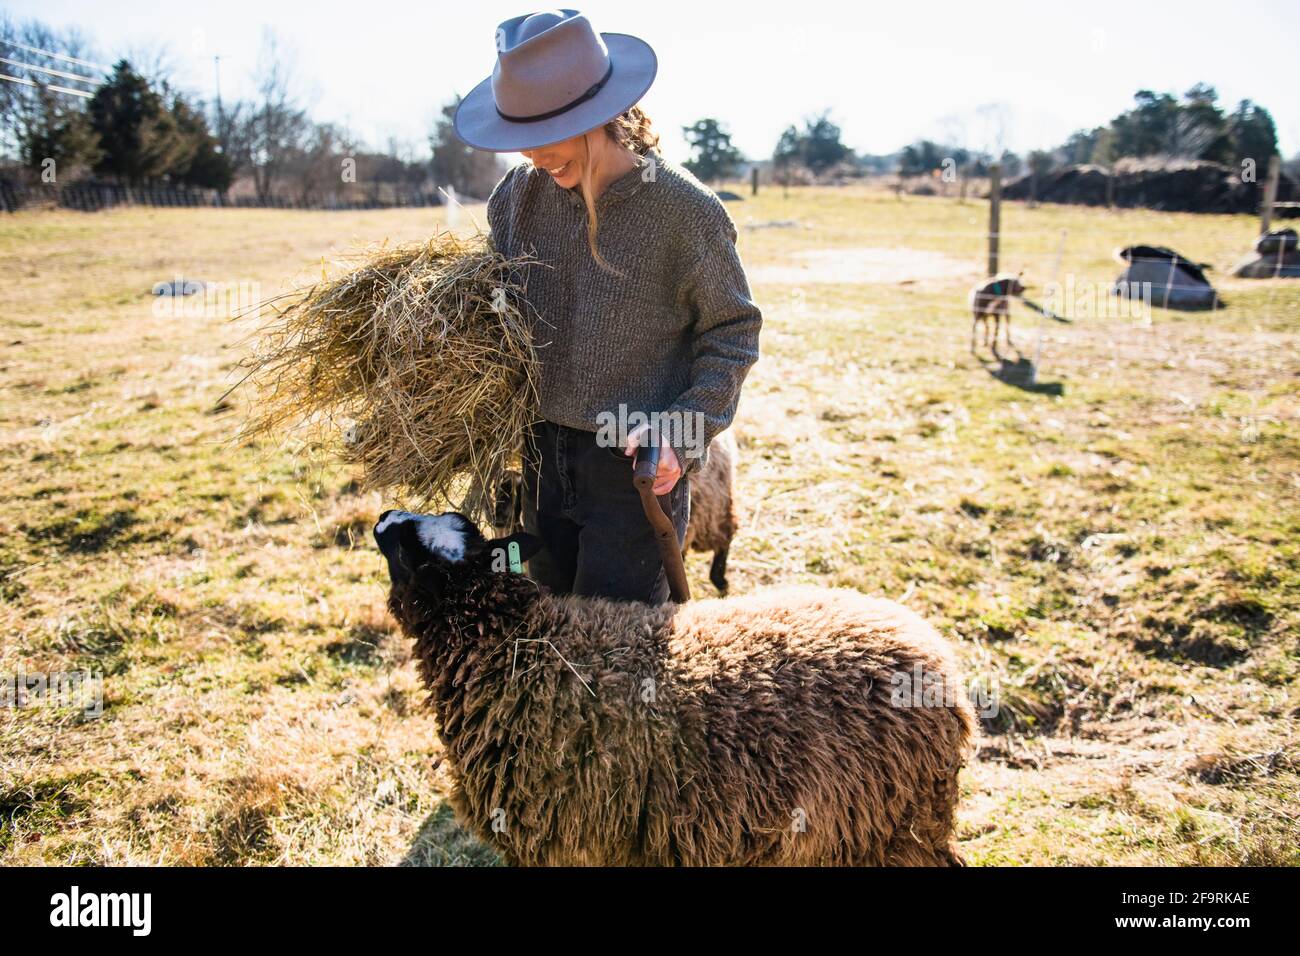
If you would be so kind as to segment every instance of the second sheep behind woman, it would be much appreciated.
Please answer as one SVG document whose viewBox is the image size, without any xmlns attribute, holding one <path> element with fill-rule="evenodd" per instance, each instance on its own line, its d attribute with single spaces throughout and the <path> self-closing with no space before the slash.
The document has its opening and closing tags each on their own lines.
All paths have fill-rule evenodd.
<svg viewBox="0 0 1300 956">
<path fill-rule="evenodd" d="M 734 498 L 734 479 L 738 450 L 733 433 L 729 430 L 718 435 L 710 445 L 706 463 L 689 477 L 691 495 L 689 520 L 683 551 L 712 552 L 709 579 L 721 594 L 728 591 L 726 572 L 730 545 L 739 527 Z M 504 537 L 522 528 L 522 476 L 516 470 L 507 473 L 495 492 L 491 521 L 495 534 Z"/>
</svg>

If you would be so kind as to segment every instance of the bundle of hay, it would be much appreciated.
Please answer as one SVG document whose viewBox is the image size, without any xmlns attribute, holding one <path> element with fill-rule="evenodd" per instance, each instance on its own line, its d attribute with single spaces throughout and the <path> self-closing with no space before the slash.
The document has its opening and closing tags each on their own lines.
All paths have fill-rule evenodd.
<svg viewBox="0 0 1300 956">
<path fill-rule="evenodd" d="M 482 236 L 467 241 L 445 233 L 425 243 L 385 247 L 355 256 L 348 270 L 275 301 L 276 317 L 260 331 L 251 355 L 243 363 L 258 394 L 244 433 L 251 436 L 305 434 L 313 448 L 330 450 L 364 470 L 364 484 L 405 495 L 422 505 L 444 501 L 481 514 L 487 505 L 485 490 L 495 488 L 503 473 L 517 463 L 526 430 L 537 417 L 534 356 L 530 332 L 532 317 L 519 292 L 524 260 L 509 260 L 496 253 Z"/>
</svg>

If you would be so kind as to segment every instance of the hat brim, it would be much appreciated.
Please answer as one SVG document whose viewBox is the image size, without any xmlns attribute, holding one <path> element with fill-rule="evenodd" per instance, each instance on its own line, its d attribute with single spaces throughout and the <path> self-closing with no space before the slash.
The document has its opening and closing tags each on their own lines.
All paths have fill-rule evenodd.
<svg viewBox="0 0 1300 956">
<path fill-rule="evenodd" d="M 507 120 L 497 113 L 490 76 L 475 87 L 459 104 L 454 117 L 455 133 L 468 145 L 481 150 L 495 152 L 512 152 L 539 148 L 577 136 L 610 121 L 637 103 L 651 86 L 657 73 L 657 58 L 652 48 L 643 40 L 627 34 L 601 33 L 609 52 L 612 69 L 609 79 L 596 95 L 559 115 L 544 120 L 521 122 Z"/>
</svg>

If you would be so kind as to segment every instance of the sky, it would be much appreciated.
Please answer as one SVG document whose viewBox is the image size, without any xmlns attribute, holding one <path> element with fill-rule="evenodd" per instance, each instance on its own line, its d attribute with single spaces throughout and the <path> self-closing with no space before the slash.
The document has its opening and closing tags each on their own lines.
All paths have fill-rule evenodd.
<svg viewBox="0 0 1300 956">
<path fill-rule="evenodd" d="M 722 119 L 747 157 L 767 157 L 784 127 L 829 108 L 846 144 L 863 153 L 888 153 L 923 137 L 979 149 L 1001 146 L 1020 152 L 1059 145 L 1073 130 L 1100 125 L 1129 106 L 1140 87 L 1180 93 L 1200 81 L 1214 85 L 1228 109 L 1242 98 L 1255 99 L 1274 114 L 1283 156 L 1300 153 L 1300 2 L 1264 0 L 1238 5 L 1185 0 L 1163 4 L 1129 2 L 969 4 L 941 1 L 882 4 L 856 0 L 785 3 L 660 0 L 593 0 L 581 8 L 600 31 L 638 34 L 656 49 L 660 66 L 655 84 L 642 103 L 661 133 L 668 158 L 686 158 L 680 128 L 706 115 Z M 339 122 L 373 148 L 394 138 L 422 155 L 439 106 L 482 80 L 493 69 L 495 25 L 530 10 L 518 1 L 473 0 L 460 4 L 426 0 L 283 2 L 268 0 L 168 3 L 133 0 L 4 0 L 0 12 L 84 31 L 105 63 L 137 50 L 166 50 L 177 84 L 208 99 L 214 93 L 218 54 L 222 99 L 249 98 L 265 28 L 274 29 L 293 66 L 302 98 L 315 120 Z"/>
</svg>

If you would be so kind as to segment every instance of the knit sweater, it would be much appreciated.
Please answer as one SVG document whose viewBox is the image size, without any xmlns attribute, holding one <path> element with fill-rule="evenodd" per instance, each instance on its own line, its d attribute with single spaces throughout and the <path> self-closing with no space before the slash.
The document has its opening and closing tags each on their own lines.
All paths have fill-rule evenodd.
<svg viewBox="0 0 1300 956">
<path fill-rule="evenodd" d="M 585 203 L 577 190 L 561 189 L 547 172 L 522 164 L 509 171 L 490 194 L 487 212 L 493 243 L 510 258 L 528 253 L 536 258 L 524 277 L 526 299 L 540 317 L 533 334 L 540 367 L 538 387 L 542 416 L 554 423 L 598 433 L 614 415 L 665 413 L 663 437 L 677 453 L 685 474 L 703 464 L 709 441 L 732 422 L 745 374 L 758 358 L 761 315 L 753 300 L 736 248 L 736 228 L 719 199 L 689 173 L 649 151 L 638 166 L 611 183 L 596 200 L 599 253 L 622 275 L 600 267 L 588 247 Z"/>
</svg>

